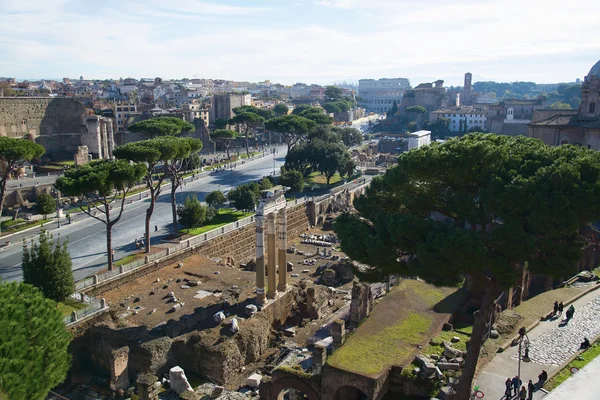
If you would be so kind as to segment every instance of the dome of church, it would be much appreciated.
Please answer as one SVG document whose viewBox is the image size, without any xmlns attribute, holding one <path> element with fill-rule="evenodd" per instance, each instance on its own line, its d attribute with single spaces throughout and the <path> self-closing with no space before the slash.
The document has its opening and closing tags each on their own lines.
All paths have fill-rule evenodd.
<svg viewBox="0 0 600 400">
<path fill-rule="evenodd" d="M 589 76 L 596 76 L 600 77 L 600 59 L 591 69 L 588 75 Z"/>
</svg>

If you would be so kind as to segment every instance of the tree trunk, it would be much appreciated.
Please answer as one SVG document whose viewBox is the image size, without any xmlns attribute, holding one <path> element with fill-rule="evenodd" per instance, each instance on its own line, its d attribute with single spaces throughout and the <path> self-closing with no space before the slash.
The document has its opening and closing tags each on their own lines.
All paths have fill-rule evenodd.
<svg viewBox="0 0 600 400">
<path fill-rule="evenodd" d="M 249 130 L 247 127 L 245 134 L 245 145 L 247 153 L 248 160 L 250 158 L 249 149 L 249 142 L 248 144 L 249 139 L 248 134 L 249 134 Z"/>
<path fill-rule="evenodd" d="M 8 177 L 10 173 L 10 172 L 6 170 L 4 171 L 4 175 L 0 180 L 0 234 L 1 232 L 1 219 L 3 208 L 4 201 L 5 197 L 5 193 Z M 8 165 L 5 163 L 1 166 L 8 169 Z"/>
<path fill-rule="evenodd" d="M 178 187 L 176 183 L 176 178 L 172 177 L 171 178 L 171 199 L 172 215 L 173 223 L 172 228 L 172 232 L 177 235 L 178 229 L 177 209 L 176 206 L 176 191 Z"/>
<path fill-rule="evenodd" d="M 110 222 L 106 224 L 106 236 L 107 244 L 108 264 L 108 269 L 110 272 L 113 268 L 112 249 L 112 225 Z M 109 216 L 107 214 L 107 222 L 108 220 Z"/>
<path fill-rule="evenodd" d="M 145 236 L 146 240 L 145 247 L 145 253 L 149 253 L 151 245 L 150 240 L 151 218 L 152 215 L 155 207 L 155 199 L 154 194 L 151 190 L 151 202 L 149 207 L 146 211 L 145 230 Z"/>
<path fill-rule="evenodd" d="M 483 339 L 486 333 L 486 322 L 490 320 L 494 310 L 494 302 L 498 289 L 495 284 L 490 279 L 486 278 L 486 290 L 482 302 L 481 308 L 474 313 L 474 324 L 472 334 L 468 344 L 468 348 L 466 356 L 465 363 L 456 396 L 453 397 L 453 400 L 466 399 L 470 398 L 472 382 L 474 378 L 481 349 L 483 345 Z"/>
</svg>

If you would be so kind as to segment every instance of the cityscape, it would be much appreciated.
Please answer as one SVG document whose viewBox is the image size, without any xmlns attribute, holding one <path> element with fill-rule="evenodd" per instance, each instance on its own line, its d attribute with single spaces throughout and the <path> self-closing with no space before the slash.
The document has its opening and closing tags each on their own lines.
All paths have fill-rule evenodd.
<svg viewBox="0 0 600 400">
<path fill-rule="evenodd" d="M 0 220 L 0 400 L 247 400 L 428 400 L 530 400 L 599 399 L 593 380 L 600 370 L 600 60 L 595 3 L 583 0 L 568 5 L 461 1 L 454 4 L 380 0 L 367 4 L 354 0 L 270 2 L 188 0 L 174 4 L 131 0 L 94 5 L 61 1 L 18 3 L 10 0 L 0 5 L 0 20 L 7 29 L 0 43 Z"/>
</svg>

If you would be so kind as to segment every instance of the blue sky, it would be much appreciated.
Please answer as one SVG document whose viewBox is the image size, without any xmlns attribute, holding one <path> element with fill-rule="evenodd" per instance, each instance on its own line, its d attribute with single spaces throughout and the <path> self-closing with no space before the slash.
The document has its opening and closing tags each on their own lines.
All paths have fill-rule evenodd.
<svg viewBox="0 0 600 400">
<path fill-rule="evenodd" d="M 597 30 L 600 1 L 595 0 L 344 0 L 12 0 L 0 0 L 0 75 L 21 78 L 54 78 L 83 76 L 87 78 L 152 77 L 174 78 L 193 77 L 257 81 L 266 79 L 287 84 L 298 82 L 326 84 L 344 80 L 354 81 L 362 78 L 407 77 L 413 85 L 442 78 L 449 84 L 461 84 L 464 72 L 472 72 L 475 80 L 503 81 L 530 80 L 542 83 L 570 81 L 583 77 L 600 57 L 600 37 Z"/>
</svg>

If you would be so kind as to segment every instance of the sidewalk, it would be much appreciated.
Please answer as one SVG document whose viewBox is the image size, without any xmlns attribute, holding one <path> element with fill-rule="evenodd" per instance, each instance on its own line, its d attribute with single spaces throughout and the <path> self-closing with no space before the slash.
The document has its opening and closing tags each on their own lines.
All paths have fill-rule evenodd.
<svg viewBox="0 0 600 400">
<path fill-rule="evenodd" d="M 600 332 L 600 294 L 599 290 L 594 290 L 572 303 L 575 308 L 574 318 L 565 326 L 563 322 L 564 316 L 551 320 L 541 322 L 527 334 L 530 341 L 529 355 L 532 362 L 521 362 L 521 379 L 525 387 L 530 379 L 536 384 L 538 375 L 545 369 L 549 374 L 558 369 L 564 362 L 578 350 L 584 337 L 593 340 Z M 518 363 L 518 345 L 497 354 L 479 373 L 476 383 L 487 399 L 499 400 L 504 398 L 505 382 L 507 378 L 512 378 L 517 375 Z M 534 393 L 533 399 L 542 399 L 547 393 L 543 390 L 539 390 Z"/>
</svg>

